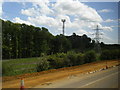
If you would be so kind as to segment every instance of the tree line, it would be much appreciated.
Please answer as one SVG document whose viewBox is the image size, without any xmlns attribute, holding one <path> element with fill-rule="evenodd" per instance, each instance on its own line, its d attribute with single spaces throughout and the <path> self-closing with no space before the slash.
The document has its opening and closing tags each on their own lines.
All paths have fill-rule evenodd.
<svg viewBox="0 0 120 90">
<path fill-rule="evenodd" d="M 93 49 L 95 44 L 95 41 L 91 39 L 91 38 L 86 35 L 85 34 L 81 36 L 77 35 L 74 33 L 70 36 L 65 36 L 61 34 L 55 36 L 50 33 L 47 28 L 43 27 L 35 27 L 31 25 L 22 24 L 16 23 L 14 23 L 10 21 L 5 21 L 0 19 L 0 20 L 2 23 L 2 59 L 8 59 L 21 58 L 38 57 L 45 55 L 49 55 L 59 53 L 67 53 L 69 51 L 81 52 L 85 52 L 87 50 Z M 109 44 L 108 46 L 106 45 L 102 42 L 101 45 L 104 49 L 104 47 L 109 47 Z M 113 47 L 119 47 L 114 45 Z"/>
</svg>

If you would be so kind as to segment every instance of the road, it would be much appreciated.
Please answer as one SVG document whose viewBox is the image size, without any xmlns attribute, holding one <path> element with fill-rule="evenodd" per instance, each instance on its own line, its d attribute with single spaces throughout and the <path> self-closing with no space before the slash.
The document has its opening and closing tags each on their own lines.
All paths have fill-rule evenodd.
<svg viewBox="0 0 120 90">
<path fill-rule="evenodd" d="M 81 75 L 74 75 L 63 79 L 63 80 L 55 82 L 49 82 L 43 85 L 39 85 L 34 88 L 118 88 L 118 65 L 117 67 L 111 68 L 105 70 L 99 71 L 93 73 Z"/>
</svg>

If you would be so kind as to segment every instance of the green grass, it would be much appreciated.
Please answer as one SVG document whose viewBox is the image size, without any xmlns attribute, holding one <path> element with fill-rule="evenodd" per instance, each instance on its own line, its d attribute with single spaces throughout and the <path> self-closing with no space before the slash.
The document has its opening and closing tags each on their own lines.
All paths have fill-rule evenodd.
<svg viewBox="0 0 120 90">
<path fill-rule="evenodd" d="M 36 71 L 37 64 L 38 64 L 40 60 L 46 58 L 44 57 L 37 57 L 33 58 L 27 58 L 15 59 L 3 60 L 2 63 L 3 67 L 2 67 L 4 71 L 3 72 L 3 76 L 9 76 L 22 74 L 27 73 L 31 73 Z"/>
<path fill-rule="evenodd" d="M 17 65 L 13 66 L 15 70 L 16 69 L 27 68 L 32 68 L 30 67 L 35 68 L 36 66 L 36 64 L 30 64 L 28 65 Z"/>
<path fill-rule="evenodd" d="M 8 63 L 13 64 L 26 63 L 30 63 L 39 61 L 41 58 L 39 57 L 35 58 L 37 57 L 33 58 L 27 58 L 15 59 L 3 60 L 2 59 L 2 63 Z"/>
</svg>

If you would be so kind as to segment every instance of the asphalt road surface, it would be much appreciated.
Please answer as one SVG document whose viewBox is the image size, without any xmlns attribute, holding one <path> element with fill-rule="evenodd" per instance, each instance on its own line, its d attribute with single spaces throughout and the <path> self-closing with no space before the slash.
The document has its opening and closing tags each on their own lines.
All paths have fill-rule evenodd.
<svg viewBox="0 0 120 90">
<path fill-rule="evenodd" d="M 118 70 L 118 66 L 116 67 L 110 68 L 105 70 L 99 71 L 93 73 L 81 75 L 76 75 L 70 76 L 60 81 L 54 82 L 49 82 L 44 85 L 39 85 L 34 88 L 52 88 L 50 89 L 55 88 L 118 88 L 118 78 L 119 80 L 118 75 L 119 71 Z"/>
</svg>

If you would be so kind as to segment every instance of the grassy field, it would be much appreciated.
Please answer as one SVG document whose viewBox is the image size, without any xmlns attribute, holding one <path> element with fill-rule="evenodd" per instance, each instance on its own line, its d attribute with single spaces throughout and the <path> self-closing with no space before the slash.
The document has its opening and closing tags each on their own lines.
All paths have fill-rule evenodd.
<svg viewBox="0 0 120 90">
<path fill-rule="evenodd" d="M 34 58 L 25 58 L 17 59 L 3 60 L 2 63 L 2 67 L 4 71 L 2 72 L 4 73 L 3 76 L 8 76 L 21 74 L 28 73 L 36 72 L 36 67 L 39 62 L 43 57 L 36 57 Z"/>
</svg>

